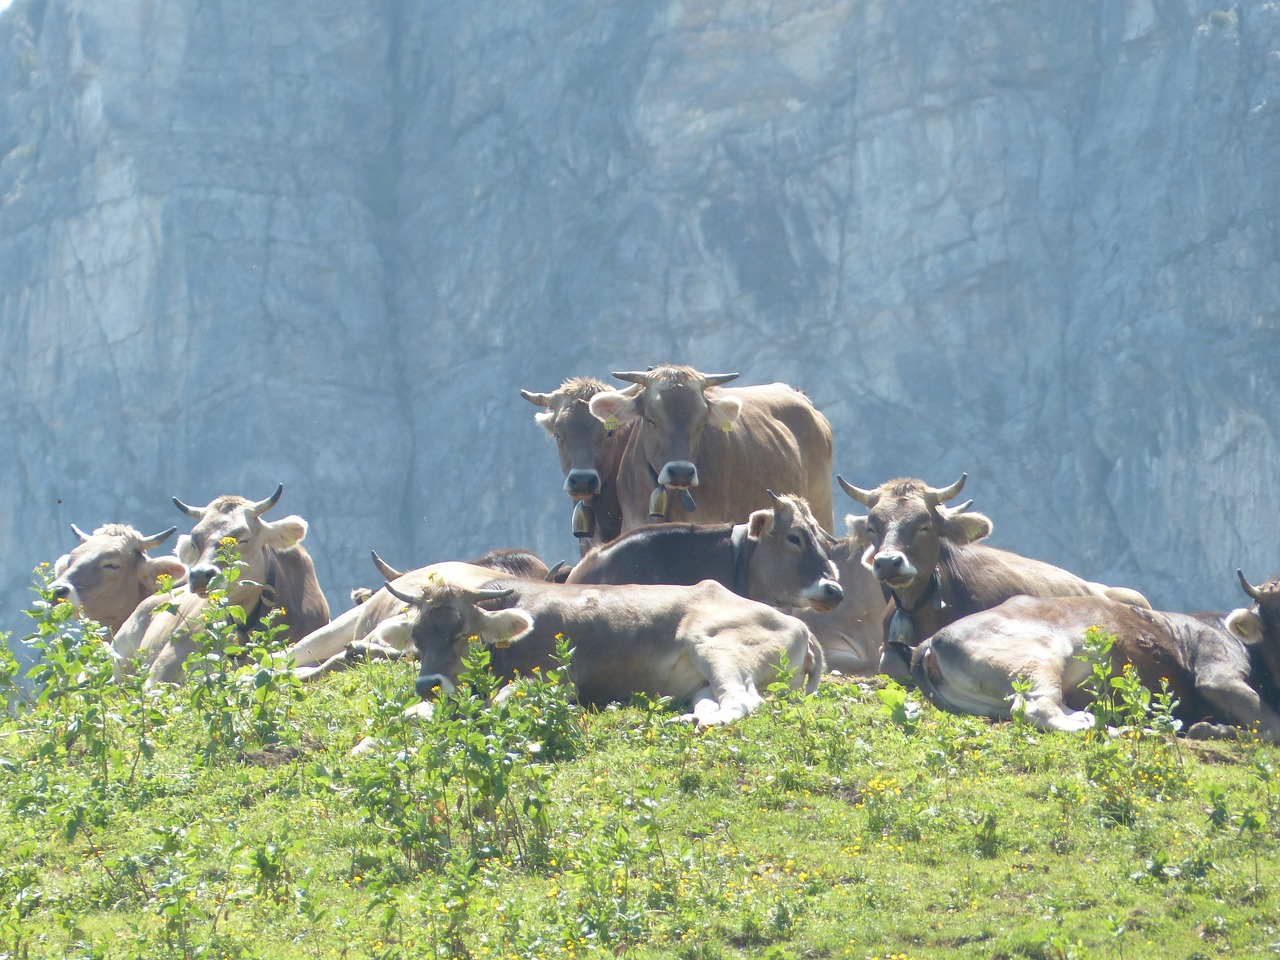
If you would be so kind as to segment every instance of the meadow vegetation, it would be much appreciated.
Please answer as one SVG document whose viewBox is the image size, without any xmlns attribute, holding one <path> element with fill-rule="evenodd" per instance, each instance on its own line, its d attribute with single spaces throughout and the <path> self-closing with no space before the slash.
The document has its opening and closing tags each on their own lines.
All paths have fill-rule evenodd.
<svg viewBox="0 0 1280 960">
<path fill-rule="evenodd" d="M 1258 956 L 1280 950 L 1277 749 L 1248 736 L 1231 743 L 1197 743 L 1177 737 L 1167 699 L 1099 670 L 1098 728 L 1084 735 L 1046 734 L 1024 724 L 943 714 L 889 682 L 832 679 L 812 698 L 776 689 L 759 713 L 730 727 L 702 730 L 671 723 L 668 705 L 645 699 L 596 712 L 573 706 L 566 674 L 573 638 L 560 644 L 561 668 L 521 679 L 516 694 L 493 706 L 486 652 L 476 648 L 463 682 L 427 722 L 405 722 L 400 712 L 412 699 L 413 664 L 368 664 L 305 688 L 281 672 L 284 654 L 271 629 L 243 644 L 233 625 L 245 616 L 214 589 L 206 635 L 181 688 L 145 689 L 140 679 L 115 680 L 102 632 L 75 620 L 47 592 L 48 573 L 38 571 L 31 636 L 44 658 L 25 684 L 11 655 L 0 666 L 11 711 L 0 729 L 0 957 L 137 958 L 765 958 L 1005 958 Z M 368 734 L 379 749 L 355 758 L 348 751 Z"/>
</svg>

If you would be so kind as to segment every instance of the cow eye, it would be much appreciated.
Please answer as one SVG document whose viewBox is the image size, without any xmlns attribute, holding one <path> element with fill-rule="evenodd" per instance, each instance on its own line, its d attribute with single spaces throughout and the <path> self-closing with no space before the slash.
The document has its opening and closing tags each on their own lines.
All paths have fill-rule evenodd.
<svg viewBox="0 0 1280 960">
<path fill-rule="evenodd" d="M 120 569 L 120 564 L 115 561 L 107 561 L 102 564 L 103 569 L 114 571 Z"/>
<path fill-rule="evenodd" d="M 916 536 L 920 536 L 931 532 L 932 528 L 930 524 L 925 524 L 916 529 Z"/>
<path fill-rule="evenodd" d="M 796 534 L 792 533 L 787 536 L 787 541 L 792 544 L 796 546 L 801 546 L 802 544 L 801 538 Z"/>
</svg>

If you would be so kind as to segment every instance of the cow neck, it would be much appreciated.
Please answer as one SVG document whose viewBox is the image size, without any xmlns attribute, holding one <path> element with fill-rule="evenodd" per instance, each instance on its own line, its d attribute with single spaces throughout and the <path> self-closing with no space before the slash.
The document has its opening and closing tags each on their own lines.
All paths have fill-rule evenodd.
<svg viewBox="0 0 1280 960">
<path fill-rule="evenodd" d="M 268 548 L 267 553 L 268 566 L 267 574 L 259 588 L 258 598 L 252 610 L 245 620 L 244 624 L 237 627 L 238 632 L 247 639 L 250 633 L 277 603 L 276 585 L 279 569 L 275 551 Z"/>
<path fill-rule="evenodd" d="M 750 561 L 758 542 L 748 536 L 748 524 L 739 524 L 732 527 L 731 540 L 733 559 L 732 588 L 735 593 L 745 598 L 749 598 L 749 571 Z"/>
<path fill-rule="evenodd" d="M 926 607 L 939 592 L 941 585 L 940 570 L 936 566 L 933 571 L 928 585 L 920 597 L 909 607 L 904 604 L 897 591 L 889 588 L 896 610 L 907 616 L 912 616 Z"/>
</svg>

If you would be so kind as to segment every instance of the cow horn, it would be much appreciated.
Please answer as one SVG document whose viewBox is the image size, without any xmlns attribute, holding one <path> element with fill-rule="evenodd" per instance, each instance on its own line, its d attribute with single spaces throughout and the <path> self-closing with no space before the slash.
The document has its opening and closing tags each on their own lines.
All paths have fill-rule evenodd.
<svg viewBox="0 0 1280 960">
<path fill-rule="evenodd" d="M 777 504 L 780 499 L 778 495 L 770 488 L 766 488 L 766 492 L 769 497 L 773 503 Z"/>
<path fill-rule="evenodd" d="M 967 478 L 967 474 L 962 473 L 959 479 L 949 487 L 940 490 L 932 488 L 926 487 L 926 499 L 932 501 L 931 505 L 935 506 L 953 498 L 961 492 Z"/>
<path fill-rule="evenodd" d="M 739 377 L 739 372 L 724 374 L 704 375 L 704 389 L 718 386 L 731 381 Z"/>
<path fill-rule="evenodd" d="M 853 485 L 844 480 L 842 476 L 837 475 L 838 482 L 847 495 L 853 499 L 867 506 L 869 509 L 875 506 L 879 499 L 880 495 L 877 490 L 864 490 Z"/>
<path fill-rule="evenodd" d="M 202 519 L 205 511 L 208 507 L 193 507 L 183 502 L 174 496 L 172 500 L 179 510 L 198 521 Z"/>
<path fill-rule="evenodd" d="M 474 604 L 490 600 L 502 599 L 509 596 L 514 593 L 514 588 L 498 588 L 496 589 L 485 589 L 465 592 L 463 596 L 466 601 Z"/>
<path fill-rule="evenodd" d="M 398 579 L 404 574 L 387 564 L 374 550 L 371 550 L 371 556 L 374 564 L 379 573 L 383 575 L 385 579 L 389 581 Z"/>
<path fill-rule="evenodd" d="M 550 394 L 542 393 L 535 393 L 521 388 L 520 394 L 525 400 L 534 405 L 542 407 L 548 407 L 551 405 Z"/>
<path fill-rule="evenodd" d="M 177 526 L 172 526 L 166 530 L 149 537 L 143 538 L 140 545 L 141 549 L 145 551 L 159 546 L 162 543 L 177 530 Z"/>
<path fill-rule="evenodd" d="M 83 543 L 90 539 L 90 535 L 81 530 L 75 523 L 70 523 L 71 528 L 81 542 Z"/>
<path fill-rule="evenodd" d="M 1243 590 L 1250 598 L 1256 601 L 1261 600 L 1261 592 L 1258 588 L 1251 585 L 1244 575 L 1241 569 L 1237 569 L 1237 575 Z"/>
<path fill-rule="evenodd" d="M 558 579 L 567 562 L 562 560 L 557 562 L 554 566 L 550 568 L 544 577 L 544 581 L 552 583 L 563 582 Z"/>
<path fill-rule="evenodd" d="M 404 603 L 414 606 L 419 605 L 424 595 L 412 596 L 398 591 L 387 581 L 383 586 L 391 596 Z"/>
<path fill-rule="evenodd" d="M 628 372 L 625 371 L 621 372 L 613 372 L 612 376 L 617 379 L 637 384 L 643 386 L 647 384 L 650 376 L 650 372 L 642 372 L 634 371 Z"/>
<path fill-rule="evenodd" d="M 283 490 L 283 485 L 281 481 L 271 496 L 254 504 L 251 509 L 252 515 L 256 517 L 266 512 L 273 507 L 279 500 Z"/>
</svg>

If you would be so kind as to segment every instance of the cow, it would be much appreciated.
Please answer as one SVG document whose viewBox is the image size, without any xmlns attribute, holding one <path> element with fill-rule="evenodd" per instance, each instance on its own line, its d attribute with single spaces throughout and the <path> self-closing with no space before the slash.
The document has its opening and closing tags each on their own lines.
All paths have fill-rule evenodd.
<svg viewBox="0 0 1280 960">
<path fill-rule="evenodd" d="M 568 637 L 574 650 L 570 675 L 580 704 L 596 706 L 630 699 L 634 694 L 671 698 L 692 708 L 679 719 L 701 725 L 727 724 L 754 711 L 761 701 L 760 691 L 780 678 L 783 658 L 793 671 L 789 686 L 816 692 L 825 666 L 821 648 L 805 624 L 771 607 L 735 595 L 721 584 L 708 580 L 695 585 L 580 585 L 497 578 L 479 586 L 449 582 L 430 584 L 422 591 L 407 594 L 388 584 L 388 592 L 411 607 L 411 634 L 421 665 L 414 689 L 425 699 L 437 687 L 452 693 L 472 639 L 491 647 L 491 667 L 497 677 L 508 678 L 554 667 L 556 636 Z"/>
<path fill-rule="evenodd" d="M 569 573 L 566 583 L 603 584 L 658 583 L 691 585 L 705 579 L 715 580 L 742 596 L 788 610 L 808 625 L 823 648 L 828 669 L 867 674 L 877 663 L 884 599 L 874 578 L 857 561 L 838 570 L 832 557 L 848 558 L 852 554 L 820 527 L 802 498 L 766 491 L 774 502 L 772 508 L 753 512 L 744 524 L 663 523 L 638 527 L 609 544 L 592 550 Z M 856 609 L 848 610 L 850 599 L 844 578 L 848 577 Z"/>
<path fill-rule="evenodd" d="M 275 606 L 282 610 L 275 622 L 283 627 L 281 639 L 305 636 L 329 621 L 329 607 L 316 577 L 312 560 L 301 543 L 307 533 L 308 521 L 293 515 L 271 523 L 261 516 L 277 504 L 284 488 L 281 483 L 269 498 L 256 502 L 237 496 L 220 496 L 205 507 L 192 507 L 173 497 L 176 507 L 197 521 L 191 533 L 179 538 L 177 554 L 188 567 L 188 589 L 173 598 L 154 598 L 140 606 L 112 642 L 123 669 L 138 655 L 150 666 L 149 679 L 153 682 L 180 682 L 182 664 L 196 646 L 192 633 L 198 633 L 209 586 L 222 571 L 221 551 L 233 545 L 243 564 L 238 581 L 228 586 L 227 601 L 244 609 L 247 618 L 238 631 L 245 637 L 262 626 L 264 617 Z"/>
<path fill-rule="evenodd" d="M 706 375 L 690 367 L 669 365 L 642 372 L 617 372 L 612 375 L 640 388 L 597 393 L 589 402 L 590 412 L 610 428 L 633 427 L 619 464 L 618 487 L 623 533 L 654 521 L 734 522 L 754 510 L 769 506 L 765 489 L 803 496 L 823 530 L 834 530 L 831 487 L 832 439 L 830 424 L 803 394 L 782 383 L 723 390 L 720 386 L 738 377 L 738 373 Z"/>
<path fill-rule="evenodd" d="M 304 680 L 312 680 L 366 657 L 394 659 L 411 646 L 405 606 L 384 589 L 380 588 L 362 597 L 357 605 L 292 645 L 287 651 L 294 661 L 296 674 Z M 502 573 L 526 579 L 544 579 L 549 572 L 544 562 L 530 551 L 502 548 L 466 562 L 442 562 L 404 572 L 391 567 L 373 550 L 372 559 L 379 573 L 401 591 L 420 590 L 452 569 L 457 576 L 465 576 L 466 568 L 484 568 L 486 580 Z"/>
<path fill-rule="evenodd" d="M 583 555 L 593 546 L 609 542 L 621 533 L 622 517 L 618 496 L 617 477 L 620 459 L 633 427 L 631 423 L 609 429 L 589 411 L 589 402 L 594 396 L 612 389 L 600 380 L 582 377 L 566 379 L 553 393 L 538 393 L 521 389 L 520 394 L 526 401 L 544 409 L 535 415 L 535 420 L 556 443 L 564 477 L 564 489 L 574 503 L 573 532 L 579 540 L 580 551 Z"/>
<path fill-rule="evenodd" d="M 110 523 L 99 527 L 89 535 L 72 523 L 71 528 L 80 542 L 71 552 L 60 557 L 54 565 L 55 578 L 48 587 L 55 600 L 72 603 L 80 614 L 101 624 L 115 635 L 136 607 L 157 590 L 157 579 L 164 575 L 177 582 L 187 575 L 185 566 L 174 557 L 147 557 L 147 551 L 156 548 L 177 530 L 176 526 L 152 536 L 144 536 L 130 525 Z"/>
<path fill-rule="evenodd" d="M 1092 676 L 1093 662 L 1083 640 L 1089 627 L 1100 627 L 1116 635 L 1111 650 L 1113 671 L 1131 663 L 1143 685 L 1156 692 L 1164 681 L 1177 701 L 1175 715 L 1189 726 L 1192 737 L 1231 736 L 1240 727 L 1254 728 L 1268 742 L 1280 739 L 1280 593 L 1280 578 L 1254 588 L 1238 570 L 1240 583 L 1255 605 L 1225 614 L 1187 614 L 1156 611 L 1098 596 L 1017 597 L 949 624 L 917 647 L 912 658 L 912 672 L 922 691 L 940 708 L 1004 719 L 1021 710 L 1029 722 L 1048 730 L 1077 731 L 1093 727 L 1093 716 L 1083 710 L 1092 695 L 1079 684 Z M 1030 685 L 1028 691 L 1015 693 L 1012 683 L 1019 678 Z"/>
<path fill-rule="evenodd" d="M 1150 607 L 1139 592 L 1088 581 L 1058 567 L 980 543 L 994 528 L 988 516 L 965 509 L 949 510 L 942 506 L 961 492 L 968 475 L 963 475 L 951 486 L 936 490 L 916 478 L 893 479 L 872 490 L 859 489 L 838 476 L 842 490 L 869 509 L 866 517 L 848 516 L 849 537 L 863 547 L 862 562 L 892 597 L 883 622 L 880 671 L 900 681 L 910 681 L 910 648 L 958 618 L 996 605 L 1013 596 L 1101 596 Z"/>
</svg>

